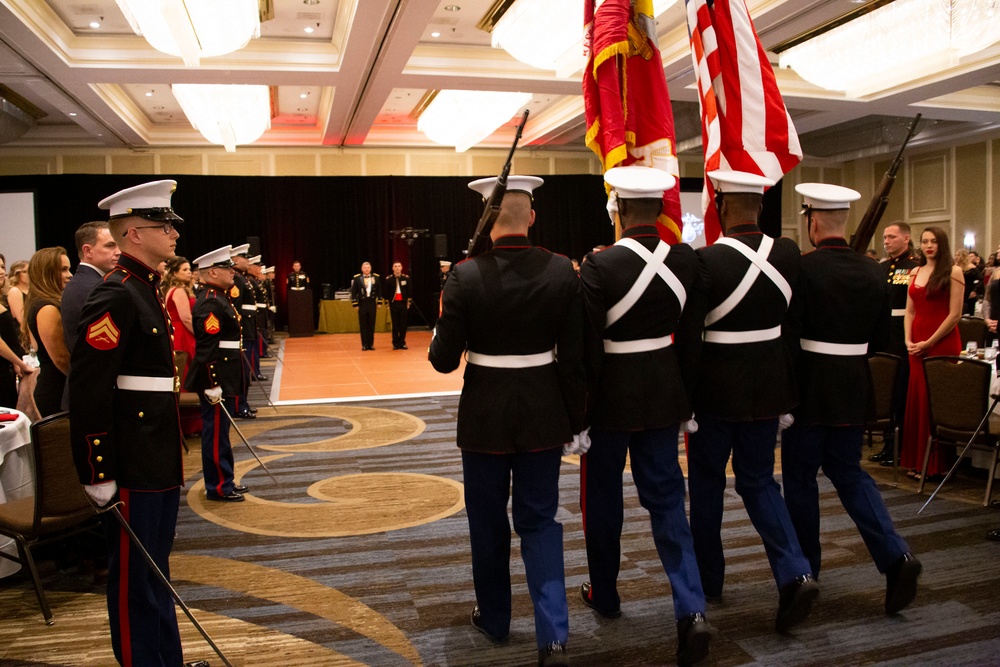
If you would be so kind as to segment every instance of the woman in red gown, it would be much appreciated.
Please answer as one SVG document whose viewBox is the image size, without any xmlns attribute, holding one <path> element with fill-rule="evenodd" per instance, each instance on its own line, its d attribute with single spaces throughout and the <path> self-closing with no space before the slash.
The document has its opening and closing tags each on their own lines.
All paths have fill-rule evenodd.
<svg viewBox="0 0 1000 667">
<path fill-rule="evenodd" d="M 188 356 L 187 366 L 184 370 L 185 375 L 195 355 L 195 340 L 193 332 L 192 311 L 195 299 L 192 292 L 193 275 L 190 264 L 184 257 L 178 256 L 166 262 L 166 268 L 163 279 L 164 301 L 173 326 L 173 350 L 187 352 Z M 197 415 L 185 415 L 180 422 L 184 435 L 192 435 L 200 433 L 202 426 L 201 417 Z"/>
<path fill-rule="evenodd" d="M 940 228 L 930 227 L 921 232 L 920 243 L 923 259 L 921 265 L 912 272 L 904 320 L 905 343 L 909 354 L 910 371 L 901 457 L 901 465 L 909 470 L 907 477 L 919 479 L 930 431 L 928 401 L 923 362 L 927 356 L 958 355 L 961 350 L 961 340 L 957 327 L 962 311 L 964 292 L 963 270 L 953 264 L 947 234 Z M 936 448 L 928 459 L 927 477 L 942 475 L 948 465 Z"/>
</svg>

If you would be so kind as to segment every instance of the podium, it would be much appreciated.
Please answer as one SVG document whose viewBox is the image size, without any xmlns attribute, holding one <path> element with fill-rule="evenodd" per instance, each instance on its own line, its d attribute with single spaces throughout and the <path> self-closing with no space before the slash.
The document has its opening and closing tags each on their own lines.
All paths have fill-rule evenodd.
<svg viewBox="0 0 1000 667">
<path fill-rule="evenodd" d="M 307 288 L 301 290 L 293 289 L 288 289 L 287 293 L 288 311 L 288 329 L 290 337 L 310 337 L 314 335 L 315 328 L 313 314 L 313 294 L 311 288 Z"/>
</svg>

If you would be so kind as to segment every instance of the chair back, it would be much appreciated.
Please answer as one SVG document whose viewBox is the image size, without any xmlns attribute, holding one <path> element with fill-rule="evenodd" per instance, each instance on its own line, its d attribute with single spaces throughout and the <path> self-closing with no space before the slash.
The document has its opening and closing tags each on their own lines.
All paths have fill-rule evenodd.
<svg viewBox="0 0 1000 667">
<path fill-rule="evenodd" d="M 988 408 L 990 379 L 993 371 L 991 364 L 983 361 L 953 356 L 939 356 L 923 359 L 928 396 L 930 424 L 932 434 L 955 440 L 970 438 L 977 428 Z M 988 436 L 988 429 L 981 439 L 985 441 Z"/>
<path fill-rule="evenodd" d="M 874 398 L 874 421 L 891 420 L 893 412 L 893 398 L 899 365 L 903 362 L 898 356 L 885 353 L 878 353 L 868 359 L 872 381 Z"/>
<path fill-rule="evenodd" d="M 979 348 L 985 347 L 988 328 L 985 320 L 979 317 L 963 316 L 958 323 L 958 328 L 962 342 L 962 347 L 965 348 L 968 342 L 975 342 Z"/>
<path fill-rule="evenodd" d="M 175 373 L 179 379 L 182 390 L 185 384 L 187 370 L 188 368 L 189 356 L 188 352 L 181 350 L 173 350 L 173 361 L 175 369 Z"/>
<path fill-rule="evenodd" d="M 35 467 L 35 501 L 34 534 L 40 534 L 43 519 L 69 520 L 75 517 L 81 520 L 96 513 L 79 480 L 73 458 L 71 446 L 69 412 L 61 412 L 31 424 L 31 436 Z"/>
</svg>

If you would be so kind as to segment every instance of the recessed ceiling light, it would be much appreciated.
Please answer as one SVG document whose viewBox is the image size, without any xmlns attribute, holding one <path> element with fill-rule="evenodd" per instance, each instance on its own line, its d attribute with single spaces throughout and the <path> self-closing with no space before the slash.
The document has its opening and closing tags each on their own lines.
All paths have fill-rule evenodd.
<svg viewBox="0 0 1000 667">
<path fill-rule="evenodd" d="M 445 11 L 453 12 L 458 11 L 462 8 L 461 7 L 457 5 L 451 4 L 453 5 L 446 5 L 444 8 Z"/>
<path fill-rule="evenodd" d="M 303 4 L 308 5 L 315 5 L 319 4 L 320 0 L 303 0 Z"/>
<path fill-rule="evenodd" d="M 310 26 L 308 26 L 304 28 L 304 32 L 309 33 L 311 33 L 310 34 L 314 32 L 314 28 Z"/>
<path fill-rule="evenodd" d="M 70 112 L 69 111 L 68 116 L 73 117 L 77 116 L 77 113 L 75 112 Z"/>
<path fill-rule="evenodd" d="M 93 21 L 89 23 L 89 27 L 93 29 L 97 29 L 101 27 L 100 23 L 96 21 Z"/>
<path fill-rule="evenodd" d="M 436 31 L 434 32 L 432 32 L 431 35 L 432 37 L 436 38 L 440 37 L 441 33 Z"/>
<path fill-rule="evenodd" d="M 145 94 L 146 97 L 151 97 L 154 95 L 154 91 L 152 90 L 148 91 Z"/>
<path fill-rule="evenodd" d="M 308 91 L 306 92 L 300 93 L 299 97 L 302 99 L 307 99 L 305 98 L 309 97 L 310 93 Z"/>
</svg>

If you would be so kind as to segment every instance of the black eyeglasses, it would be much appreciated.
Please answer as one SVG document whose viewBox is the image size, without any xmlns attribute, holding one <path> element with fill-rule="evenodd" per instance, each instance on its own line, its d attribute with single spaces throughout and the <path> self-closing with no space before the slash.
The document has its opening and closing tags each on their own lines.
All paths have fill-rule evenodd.
<svg viewBox="0 0 1000 667">
<path fill-rule="evenodd" d="M 170 234 L 174 229 L 174 225 L 170 222 L 166 222 L 156 225 L 145 226 L 141 226 L 131 227 L 134 229 L 161 229 L 164 234 Z"/>
</svg>

